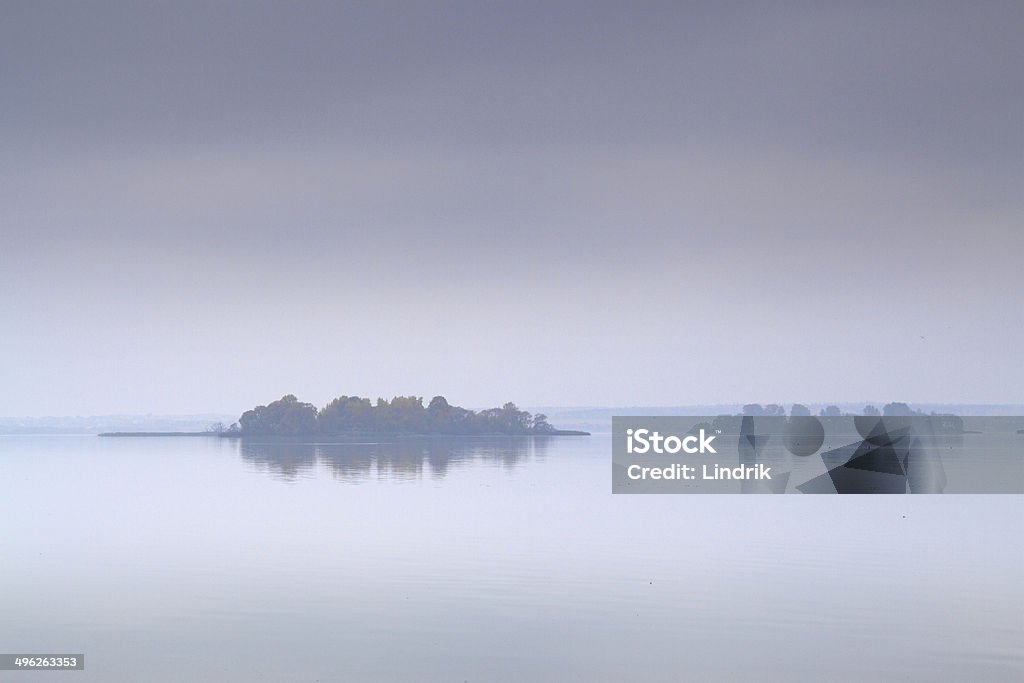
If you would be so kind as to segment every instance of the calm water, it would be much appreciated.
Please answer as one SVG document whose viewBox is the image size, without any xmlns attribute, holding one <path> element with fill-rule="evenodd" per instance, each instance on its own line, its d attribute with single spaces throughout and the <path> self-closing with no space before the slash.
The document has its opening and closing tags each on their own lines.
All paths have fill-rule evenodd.
<svg viewBox="0 0 1024 683">
<path fill-rule="evenodd" d="M 0 681 L 408 681 L 949 680 L 1024 680 L 1024 518 L 1021 496 L 612 496 L 608 438 L 427 440 L 394 444 L 328 445 L 245 444 L 213 438 L 121 439 L 0 436 L 0 652 L 80 652 L 86 655 L 85 672 L 0 673 Z"/>
</svg>

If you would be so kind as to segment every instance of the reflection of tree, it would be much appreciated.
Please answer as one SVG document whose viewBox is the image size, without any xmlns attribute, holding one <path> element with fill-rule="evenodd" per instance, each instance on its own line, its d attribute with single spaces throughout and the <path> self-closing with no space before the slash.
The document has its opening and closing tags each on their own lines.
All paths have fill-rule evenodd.
<svg viewBox="0 0 1024 683">
<path fill-rule="evenodd" d="M 301 474 L 305 472 L 312 472 L 317 462 L 315 445 L 309 443 L 289 442 L 253 442 L 242 440 L 240 452 L 243 460 L 253 463 L 259 468 L 276 474 L 281 478 L 292 482 Z"/>
<path fill-rule="evenodd" d="M 372 449 L 379 444 L 339 443 L 337 444 L 320 444 L 318 451 L 319 457 L 331 470 L 336 479 L 350 483 L 359 483 L 366 480 L 374 465 L 375 457 Z"/>
<path fill-rule="evenodd" d="M 500 464 L 504 467 L 510 469 L 514 467 L 521 461 L 530 457 L 545 458 L 552 437 L 508 437 L 510 438 L 481 440 L 475 443 L 472 455 L 488 462 Z"/>
<path fill-rule="evenodd" d="M 421 479 L 426 471 L 435 478 L 443 478 L 454 469 L 466 468 L 478 463 L 510 469 L 527 459 L 545 457 L 553 437 L 420 437 L 384 442 L 353 442 L 319 443 L 261 440 L 257 442 L 241 439 L 241 456 L 245 460 L 288 481 L 315 471 L 318 463 L 325 465 L 337 480 L 348 483 L 360 483 L 372 479 L 399 481 Z"/>
<path fill-rule="evenodd" d="M 401 481 L 421 478 L 423 472 L 424 444 L 419 440 L 389 442 L 320 444 L 319 454 L 324 463 L 331 469 L 337 479 L 354 483 L 367 480 L 373 476 L 380 479 Z"/>
<path fill-rule="evenodd" d="M 458 450 L 452 448 L 449 443 L 443 441 L 433 440 L 427 445 L 426 452 L 426 456 L 432 473 L 435 478 L 441 479 L 448 473 L 449 467 L 453 460 L 457 463 L 462 462 L 464 459 Z"/>
</svg>

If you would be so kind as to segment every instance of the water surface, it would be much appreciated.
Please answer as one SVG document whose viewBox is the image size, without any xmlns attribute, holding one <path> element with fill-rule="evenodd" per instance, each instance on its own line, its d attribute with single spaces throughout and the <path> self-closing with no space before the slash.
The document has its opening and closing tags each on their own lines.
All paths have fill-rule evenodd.
<svg viewBox="0 0 1024 683">
<path fill-rule="evenodd" d="M 0 436 L 0 652 L 84 652 L 85 672 L 32 673 L 32 681 L 507 681 L 850 680 L 1008 681 L 1024 679 L 1024 601 L 1021 496 L 612 496 L 610 437 L 427 440 L 339 445 L 255 443 L 209 438 L 104 439 L 91 436 Z M 26 679 L 26 674 L 0 671 L 0 681 Z"/>
</svg>

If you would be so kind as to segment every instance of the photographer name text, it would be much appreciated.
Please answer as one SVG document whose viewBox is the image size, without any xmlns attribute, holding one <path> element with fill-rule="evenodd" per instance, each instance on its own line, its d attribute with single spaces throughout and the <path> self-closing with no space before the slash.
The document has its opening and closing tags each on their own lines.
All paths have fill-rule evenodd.
<svg viewBox="0 0 1024 683">
<path fill-rule="evenodd" d="M 722 480 L 726 479 L 745 480 L 771 479 L 770 467 L 761 464 L 732 467 L 723 467 L 716 463 L 701 465 L 699 471 L 696 466 L 674 463 L 661 467 L 648 467 L 634 464 L 627 467 L 627 476 L 633 480 Z M 665 436 L 656 431 L 645 429 L 626 429 L 627 454 L 677 454 L 681 452 L 687 454 L 717 454 L 712 443 L 717 435 L 707 435 L 704 429 L 700 429 L 697 435 L 692 434 L 681 437 L 674 435 Z"/>
</svg>

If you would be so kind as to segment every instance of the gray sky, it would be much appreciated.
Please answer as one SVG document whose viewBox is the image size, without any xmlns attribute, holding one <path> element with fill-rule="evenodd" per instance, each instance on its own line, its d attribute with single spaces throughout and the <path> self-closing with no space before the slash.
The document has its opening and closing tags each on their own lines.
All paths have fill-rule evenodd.
<svg viewBox="0 0 1024 683">
<path fill-rule="evenodd" d="M 526 405 L 604 405 L 853 400 L 1023 402 L 1024 104 L 1024 3 L 797 3 L 500 3 L 47 3 L 34 0 L 0 5 L 0 415 L 236 411 L 290 392 L 320 405 L 336 395 L 444 394 L 455 403 L 481 408 L 511 399 Z"/>
</svg>

